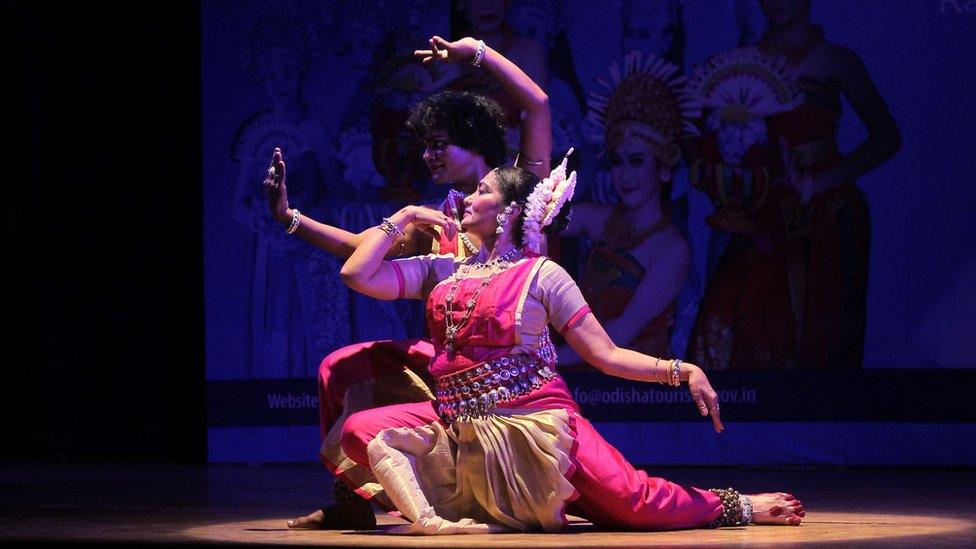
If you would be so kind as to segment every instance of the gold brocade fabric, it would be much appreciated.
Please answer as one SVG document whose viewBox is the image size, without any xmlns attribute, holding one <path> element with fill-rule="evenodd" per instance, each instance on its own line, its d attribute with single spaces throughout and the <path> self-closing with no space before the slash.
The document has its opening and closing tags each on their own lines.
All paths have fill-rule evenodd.
<svg viewBox="0 0 976 549">
<path fill-rule="evenodd" d="M 577 494 L 567 478 L 570 473 L 573 433 L 570 414 L 564 408 L 521 414 L 529 410 L 499 410 L 499 414 L 483 418 L 454 422 L 448 428 L 439 422 L 416 428 L 393 428 L 382 431 L 368 446 L 370 466 L 388 496 L 410 524 L 393 528 L 389 534 L 429 535 L 541 530 L 558 531 L 565 526 L 565 504 Z"/>
</svg>

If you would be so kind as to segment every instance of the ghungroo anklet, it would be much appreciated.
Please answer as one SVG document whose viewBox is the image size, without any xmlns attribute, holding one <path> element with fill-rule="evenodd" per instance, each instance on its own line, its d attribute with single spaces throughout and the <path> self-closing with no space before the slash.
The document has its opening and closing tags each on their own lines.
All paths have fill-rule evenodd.
<svg viewBox="0 0 976 549">
<path fill-rule="evenodd" d="M 752 519 L 752 506 L 751 499 L 747 496 L 743 496 L 731 487 L 726 489 L 708 489 L 720 498 L 722 505 L 722 512 L 716 519 L 709 523 L 708 527 L 713 528 L 729 526 L 742 526 L 750 523 Z"/>
</svg>

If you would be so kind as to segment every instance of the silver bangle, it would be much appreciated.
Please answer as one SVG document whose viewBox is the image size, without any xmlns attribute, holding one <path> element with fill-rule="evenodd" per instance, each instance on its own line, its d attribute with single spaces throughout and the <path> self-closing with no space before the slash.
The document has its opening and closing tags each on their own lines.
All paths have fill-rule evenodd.
<svg viewBox="0 0 976 549">
<path fill-rule="evenodd" d="M 543 165 L 544 161 L 543 160 L 537 161 L 526 159 L 521 158 L 520 153 L 521 152 L 517 153 L 515 161 L 513 165 L 517 166 L 520 161 L 530 166 L 539 166 Z"/>
<path fill-rule="evenodd" d="M 378 228 L 387 234 L 391 239 L 394 242 L 405 236 L 404 231 L 397 225 L 385 216 Z"/>
<path fill-rule="evenodd" d="M 752 523 L 753 509 L 752 502 L 750 497 L 746 495 L 740 495 L 739 497 L 741 508 L 742 513 L 741 524 L 747 525 Z"/>
<path fill-rule="evenodd" d="M 486 51 L 486 43 L 482 40 L 478 40 L 478 47 L 474 56 L 470 64 L 474 67 L 479 67 L 484 58 Z"/>
<path fill-rule="evenodd" d="M 293 208 L 293 215 L 289 226 L 286 230 L 286 233 L 290 235 L 296 232 L 300 224 L 300 212 L 297 208 Z"/>
<path fill-rule="evenodd" d="M 674 387 L 680 387 L 680 372 L 679 368 L 681 363 L 681 359 L 674 359 L 671 364 L 670 379 L 670 384 Z"/>
</svg>

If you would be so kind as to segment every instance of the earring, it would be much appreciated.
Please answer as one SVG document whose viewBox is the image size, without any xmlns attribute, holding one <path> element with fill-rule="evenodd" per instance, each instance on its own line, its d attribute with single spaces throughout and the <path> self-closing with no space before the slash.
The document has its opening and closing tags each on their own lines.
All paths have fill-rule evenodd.
<svg viewBox="0 0 976 549">
<path fill-rule="evenodd" d="M 517 205 L 516 201 L 513 200 L 510 204 L 505 207 L 505 209 L 496 216 L 496 221 L 498 225 L 495 232 L 499 235 L 503 234 L 507 224 L 515 212 L 515 209 Z"/>
<path fill-rule="evenodd" d="M 664 182 L 668 182 L 672 180 L 672 175 L 670 170 L 662 170 L 659 174 L 659 179 Z"/>
<path fill-rule="evenodd" d="M 506 225 L 507 225 L 508 219 L 504 212 L 497 214 L 496 219 L 498 225 L 495 231 L 497 235 L 501 235 L 504 233 Z"/>
</svg>

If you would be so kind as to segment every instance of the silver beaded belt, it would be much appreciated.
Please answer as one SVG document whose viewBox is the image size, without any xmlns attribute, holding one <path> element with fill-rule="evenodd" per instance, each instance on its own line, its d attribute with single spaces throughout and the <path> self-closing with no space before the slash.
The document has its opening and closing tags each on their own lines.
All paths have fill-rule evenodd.
<svg viewBox="0 0 976 549">
<path fill-rule="evenodd" d="M 437 411 L 442 420 L 449 424 L 455 420 L 487 416 L 498 405 L 529 393 L 543 386 L 556 377 L 554 354 L 546 358 L 533 354 L 514 354 L 488 361 L 460 372 L 436 378 Z"/>
</svg>

